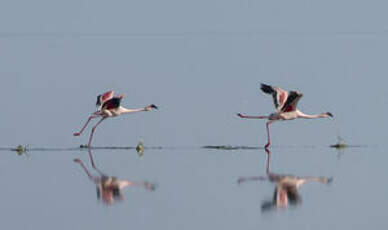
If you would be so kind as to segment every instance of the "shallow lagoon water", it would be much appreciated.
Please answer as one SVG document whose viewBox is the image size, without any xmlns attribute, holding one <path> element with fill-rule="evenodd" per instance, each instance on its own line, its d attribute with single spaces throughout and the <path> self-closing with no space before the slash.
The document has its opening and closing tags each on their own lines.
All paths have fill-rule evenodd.
<svg viewBox="0 0 388 230">
<path fill-rule="evenodd" d="M 12 229 L 105 229 L 113 226 L 117 229 L 137 228 L 142 229 L 234 229 L 238 228 L 251 229 L 263 228 L 268 229 L 290 228 L 295 229 L 342 229 L 346 228 L 363 229 L 370 227 L 385 226 L 386 215 L 385 208 L 388 202 L 385 196 L 388 191 L 385 181 L 385 164 L 387 157 L 383 148 L 373 147 L 348 148 L 341 151 L 326 147 L 299 147 L 285 148 L 275 146 L 271 151 L 269 166 L 270 171 L 274 173 L 302 176 L 319 176 L 334 177 L 331 184 L 307 183 L 300 188 L 299 192 L 302 202 L 298 205 L 262 211 L 261 206 L 264 201 L 272 199 L 275 185 L 267 181 L 249 181 L 237 184 L 238 177 L 266 176 L 267 154 L 263 149 L 247 150 L 219 150 L 199 148 L 147 149 L 140 158 L 135 150 L 105 149 L 94 149 L 92 152 L 96 166 L 107 175 L 130 180 L 151 182 L 157 184 L 155 191 L 149 191 L 140 187 L 127 187 L 121 192 L 124 199 L 108 205 L 97 198 L 96 186 L 87 176 L 79 165 L 72 161 L 75 157 L 81 159 L 92 174 L 99 174 L 91 167 L 87 150 L 55 151 L 31 151 L 26 155 L 19 156 L 14 152 L 3 150 L 1 156 L 0 178 L 2 182 L 1 208 L 2 226 Z"/>
<path fill-rule="evenodd" d="M 4 1 L 0 21 L 1 99 L 2 116 L 0 139 L 0 167 L 1 193 L 0 200 L 1 229 L 262 229 L 384 229 L 388 215 L 386 211 L 388 186 L 385 182 L 387 156 L 386 151 L 387 84 L 388 34 L 386 28 L 388 3 L 343 1 L 338 2 L 274 1 L 120 1 L 113 4 L 106 1 L 68 1 L 62 3 L 39 1 Z M 238 185 L 238 178 L 266 176 L 267 153 L 261 148 L 204 149 L 202 145 L 264 146 L 266 139 L 265 121 L 241 121 L 235 114 L 267 115 L 273 111 L 272 99 L 259 91 L 259 82 L 301 92 L 305 95 L 298 104 L 298 108 L 307 113 L 333 112 L 334 120 L 295 121 L 273 124 L 271 130 L 273 145 L 269 168 L 271 173 L 313 177 L 322 176 L 334 179 L 331 184 L 307 183 L 298 190 L 302 203 L 262 212 L 263 202 L 272 200 L 276 184 L 266 181 L 247 181 Z M 79 158 L 93 175 L 100 175 L 91 167 L 87 150 L 76 147 L 88 141 L 90 128 L 78 139 L 72 136 L 95 109 L 95 96 L 109 89 L 127 95 L 122 105 L 132 109 L 153 103 L 161 107 L 158 112 L 125 116 L 105 121 L 97 130 L 92 144 L 113 146 L 130 145 L 133 149 L 93 149 L 94 162 L 104 174 L 125 180 L 156 183 L 156 191 L 149 191 L 141 187 L 127 187 L 121 193 L 124 199 L 108 206 L 97 197 L 96 186 L 73 159 Z M 335 142 L 336 136 L 343 136 L 346 142 L 361 147 L 339 150 L 327 147 Z M 144 145 L 157 147 L 145 150 L 141 158 L 134 148 L 139 141 L 144 139 Z M 9 148 L 27 144 L 30 151 L 20 156 Z"/>
</svg>

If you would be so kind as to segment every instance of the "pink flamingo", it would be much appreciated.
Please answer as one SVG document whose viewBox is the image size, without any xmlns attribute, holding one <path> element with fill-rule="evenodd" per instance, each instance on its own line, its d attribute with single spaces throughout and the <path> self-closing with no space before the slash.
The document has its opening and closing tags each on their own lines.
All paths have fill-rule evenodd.
<svg viewBox="0 0 388 230">
<path fill-rule="evenodd" d="M 303 95 L 302 93 L 295 91 L 290 91 L 288 92 L 280 88 L 264 84 L 261 84 L 261 90 L 265 93 L 270 94 L 273 96 L 276 112 L 271 114 L 268 116 L 247 116 L 240 113 L 236 114 L 241 118 L 256 119 L 268 119 L 266 125 L 268 142 L 265 146 L 266 150 L 270 146 L 271 142 L 270 140 L 269 125 L 275 121 L 294 120 L 292 119 L 301 118 L 307 119 L 322 118 L 333 117 L 332 113 L 328 112 L 320 113 L 322 114 L 312 115 L 305 114 L 297 109 L 297 104 L 300 99 Z"/>
<path fill-rule="evenodd" d="M 158 107 L 152 104 L 143 108 L 133 109 L 129 109 L 125 108 L 120 105 L 121 100 L 124 96 L 122 93 L 114 97 L 114 91 L 109 91 L 105 93 L 97 96 L 97 101 L 96 106 L 98 106 L 98 110 L 91 115 L 88 119 L 85 124 L 80 131 L 73 134 L 75 136 L 80 136 L 91 120 L 98 117 L 101 117 L 101 120 L 97 122 L 97 123 L 92 129 L 88 143 L 88 147 L 90 148 L 93 135 L 97 126 L 108 117 L 115 117 L 122 114 L 138 112 L 145 111 L 150 111 L 153 109 L 158 109 Z"/>
<path fill-rule="evenodd" d="M 264 201 L 262 204 L 262 211 L 268 211 L 274 208 L 286 208 L 289 204 L 294 205 L 298 205 L 302 203 L 301 197 L 298 191 L 301 186 L 307 183 L 312 182 L 318 182 L 324 184 L 329 184 L 333 181 L 333 177 L 313 177 L 305 176 L 303 177 L 291 175 L 281 174 L 270 172 L 270 159 L 271 153 L 268 149 L 264 149 L 267 153 L 266 176 L 240 177 L 237 182 L 240 184 L 247 181 L 269 181 L 275 184 L 275 189 L 273 194 L 273 198 L 269 201 Z"/>
<path fill-rule="evenodd" d="M 103 201 L 106 205 L 110 205 L 114 204 L 114 201 L 121 201 L 124 199 L 121 192 L 126 187 L 131 187 L 135 186 L 142 187 L 149 191 L 154 191 L 157 185 L 146 181 L 145 182 L 139 181 L 132 181 L 124 179 L 121 179 L 107 175 L 102 172 L 95 166 L 92 154 L 89 148 L 89 157 L 93 168 L 98 172 L 99 176 L 92 175 L 80 159 L 74 159 L 74 162 L 78 163 L 83 169 L 87 175 L 90 180 L 95 183 L 97 190 L 97 197 Z"/>
</svg>

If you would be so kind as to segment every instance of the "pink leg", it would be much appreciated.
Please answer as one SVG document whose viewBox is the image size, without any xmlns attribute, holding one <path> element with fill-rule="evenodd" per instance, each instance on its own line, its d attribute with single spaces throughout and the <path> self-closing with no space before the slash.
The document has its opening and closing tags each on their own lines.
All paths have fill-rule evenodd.
<svg viewBox="0 0 388 230">
<path fill-rule="evenodd" d="M 266 170 L 266 174 L 269 175 L 270 171 L 269 169 L 270 163 L 271 151 L 270 153 L 269 149 L 265 149 L 265 150 L 267 154 L 267 161 Z"/>
<path fill-rule="evenodd" d="M 89 140 L 88 144 L 88 148 L 92 147 L 91 146 L 91 143 L 94 132 L 96 128 L 106 117 L 103 117 L 92 129 Z"/>
<path fill-rule="evenodd" d="M 93 180 L 93 176 L 92 176 L 84 165 L 82 161 L 79 159 L 74 159 L 74 162 L 79 163 L 84 170 L 88 177 L 92 180 Z"/>
<path fill-rule="evenodd" d="M 240 113 L 236 114 L 241 118 L 252 119 L 266 119 L 269 117 L 267 116 L 250 116 L 244 115 Z"/>
<path fill-rule="evenodd" d="M 257 180 L 264 181 L 268 179 L 266 176 L 255 176 L 251 177 L 242 177 L 238 178 L 238 179 L 237 183 L 240 184 L 246 181 L 255 181 Z"/>
<path fill-rule="evenodd" d="M 97 117 L 98 116 L 90 116 L 85 124 L 80 131 L 73 134 L 75 136 L 80 136 L 81 134 L 87 126 L 90 121 L 91 120 Z"/>
<path fill-rule="evenodd" d="M 100 171 L 95 165 L 91 151 L 91 150 L 89 147 L 88 154 L 89 152 L 89 157 L 93 168 L 102 176 L 106 175 Z"/>
<path fill-rule="evenodd" d="M 273 121 L 269 121 L 266 123 L 267 135 L 268 141 L 266 145 L 265 144 L 265 149 L 266 149 L 270 146 L 271 142 L 270 139 L 269 126 L 272 122 Z"/>
</svg>

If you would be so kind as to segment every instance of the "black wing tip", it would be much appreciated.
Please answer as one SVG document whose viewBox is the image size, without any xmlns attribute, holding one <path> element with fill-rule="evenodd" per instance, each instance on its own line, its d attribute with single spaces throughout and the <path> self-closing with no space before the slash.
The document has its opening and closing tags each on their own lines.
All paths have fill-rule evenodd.
<svg viewBox="0 0 388 230">
<path fill-rule="evenodd" d="M 101 104 L 101 95 L 98 95 L 97 98 L 96 106 L 102 105 Z"/>
<path fill-rule="evenodd" d="M 334 117 L 332 113 L 330 112 L 325 113 L 330 117 Z"/>
<path fill-rule="evenodd" d="M 113 98 L 116 100 L 115 102 L 118 108 L 121 104 L 121 100 L 124 98 L 120 97 Z"/>
<path fill-rule="evenodd" d="M 261 87 L 260 87 L 263 92 L 266 93 L 271 94 L 275 92 L 273 88 L 272 87 L 272 86 L 265 84 L 261 83 Z"/>
<path fill-rule="evenodd" d="M 158 108 L 159 107 L 154 104 L 151 104 L 150 107 L 156 109 L 157 111 Z"/>
<path fill-rule="evenodd" d="M 123 98 L 115 97 L 107 101 L 105 101 L 101 107 L 103 109 L 107 109 L 109 106 L 109 109 L 118 108 L 120 106 L 121 102 L 121 99 Z"/>
</svg>

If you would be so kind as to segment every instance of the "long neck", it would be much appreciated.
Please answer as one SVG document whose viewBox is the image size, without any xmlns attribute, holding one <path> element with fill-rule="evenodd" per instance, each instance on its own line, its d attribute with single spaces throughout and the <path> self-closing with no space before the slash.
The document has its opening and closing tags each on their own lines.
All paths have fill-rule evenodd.
<svg viewBox="0 0 388 230">
<path fill-rule="evenodd" d="M 324 177 L 305 177 L 303 178 L 299 178 L 299 179 L 295 181 L 295 185 L 297 189 L 298 188 L 304 184 L 308 182 L 319 182 L 325 184 L 329 183 L 328 182 L 328 179 Z"/>
<path fill-rule="evenodd" d="M 146 110 L 145 108 L 129 109 L 122 107 L 120 107 L 120 112 L 121 114 L 130 113 L 139 112 L 146 111 Z"/>
<path fill-rule="evenodd" d="M 127 180 L 119 180 L 118 182 L 117 180 L 117 185 L 119 189 L 122 189 L 128 186 L 132 185 L 132 182 Z"/>
<path fill-rule="evenodd" d="M 99 179 L 99 177 L 97 177 L 90 174 L 92 173 L 90 173 L 82 162 L 83 161 L 77 161 L 77 163 L 79 163 L 91 181 L 92 180 L 94 183 L 98 183 Z"/>
<path fill-rule="evenodd" d="M 300 118 L 309 119 L 322 118 L 326 118 L 328 117 L 327 113 L 316 114 L 314 115 L 305 114 L 300 111 L 298 111 L 298 117 Z"/>
<path fill-rule="evenodd" d="M 326 184 L 330 182 L 330 179 L 325 177 L 310 177 L 305 179 L 307 180 L 305 181 L 310 182 L 319 182 L 325 184 Z"/>
</svg>

